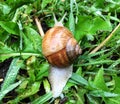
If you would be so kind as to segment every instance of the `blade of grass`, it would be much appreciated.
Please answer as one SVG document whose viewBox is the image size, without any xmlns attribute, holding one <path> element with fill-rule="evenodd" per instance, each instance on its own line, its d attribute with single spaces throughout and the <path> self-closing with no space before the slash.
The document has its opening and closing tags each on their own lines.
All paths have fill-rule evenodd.
<svg viewBox="0 0 120 104">
<path fill-rule="evenodd" d="M 102 50 L 97 52 L 93 54 L 89 54 L 89 57 L 93 57 L 99 55 L 106 53 L 104 52 L 109 52 L 111 50 L 107 49 L 106 50 Z"/>
<path fill-rule="evenodd" d="M 0 102 L 4 96 L 9 92 L 15 88 L 19 85 L 20 85 L 21 81 L 20 81 L 18 82 L 17 82 L 9 86 L 4 90 L 0 91 Z"/>
<path fill-rule="evenodd" d="M 109 92 L 108 92 L 101 90 L 96 90 L 92 91 L 88 94 L 96 97 L 116 97 L 120 95 L 115 93 Z"/>
<path fill-rule="evenodd" d="M 74 19 L 75 21 L 74 17 L 73 12 L 73 7 L 74 1 L 72 0 L 70 0 L 70 8 L 69 21 L 69 28 L 74 35 L 75 31 L 75 22 Z"/>
<path fill-rule="evenodd" d="M 14 56 L 12 57 L 17 56 L 41 56 L 41 54 L 39 53 L 25 53 L 21 52 L 23 53 L 19 53 L 15 52 L 17 53 L 6 53 L 0 54 L 1 58 L 3 56 Z"/>
<path fill-rule="evenodd" d="M 73 73 L 71 79 L 74 81 L 79 83 L 80 84 L 84 85 L 88 85 L 87 79 L 86 81 L 83 77 L 82 77 L 79 75 L 75 73 Z"/>
<path fill-rule="evenodd" d="M 100 61 L 93 61 L 88 63 L 75 65 L 76 66 L 85 66 L 94 65 L 101 64 L 105 64 L 106 62 L 106 64 L 115 62 L 111 60 L 102 60 Z"/>
<path fill-rule="evenodd" d="M 5 79 L 1 88 L 1 91 L 3 91 L 15 81 L 16 77 L 21 66 L 23 62 L 22 60 L 19 60 L 19 58 L 14 58 L 12 61 L 10 66 L 7 72 Z"/>
<path fill-rule="evenodd" d="M 46 94 L 41 97 L 38 98 L 33 101 L 32 104 L 43 104 L 52 98 L 52 93 L 50 92 Z"/>
<path fill-rule="evenodd" d="M 120 59 L 117 60 L 112 64 L 107 68 L 111 70 L 114 68 L 114 67 L 120 63 Z"/>
</svg>

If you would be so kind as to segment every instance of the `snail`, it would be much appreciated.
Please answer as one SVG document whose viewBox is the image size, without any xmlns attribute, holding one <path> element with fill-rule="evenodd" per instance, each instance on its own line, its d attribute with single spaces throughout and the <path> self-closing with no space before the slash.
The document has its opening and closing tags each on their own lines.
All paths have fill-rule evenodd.
<svg viewBox="0 0 120 104">
<path fill-rule="evenodd" d="M 55 24 L 53 28 L 49 29 L 45 34 L 42 41 L 42 50 L 43 54 L 46 58 L 48 61 L 50 65 L 50 69 L 48 78 L 50 82 L 52 90 L 53 96 L 55 98 L 60 96 L 64 87 L 66 84 L 69 78 L 71 77 L 73 69 L 73 65 L 72 65 L 74 61 L 78 56 L 82 52 L 81 49 L 76 40 L 73 36 L 71 32 L 65 27 L 64 27 L 62 23 L 64 18 L 65 18 L 66 13 L 59 22 L 57 20 L 55 16 L 56 15 L 53 15 L 54 17 Z"/>
</svg>

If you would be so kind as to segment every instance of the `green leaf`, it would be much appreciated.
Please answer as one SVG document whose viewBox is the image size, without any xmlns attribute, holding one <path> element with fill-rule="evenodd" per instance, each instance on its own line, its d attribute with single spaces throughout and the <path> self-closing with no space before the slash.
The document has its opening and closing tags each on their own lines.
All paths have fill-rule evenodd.
<svg viewBox="0 0 120 104">
<path fill-rule="evenodd" d="M 89 94 L 96 97 L 115 97 L 119 96 L 119 94 L 108 92 L 101 90 L 93 90 L 95 91 L 91 91 Z"/>
<path fill-rule="evenodd" d="M 114 88 L 112 92 L 118 94 L 119 94 L 119 96 L 118 97 L 110 98 L 106 98 L 104 99 L 106 104 L 119 104 L 120 102 L 120 83 L 119 85 L 120 79 L 120 77 L 116 76 L 113 77 L 115 83 L 114 86 Z"/>
<path fill-rule="evenodd" d="M 120 86 L 119 81 L 120 83 L 120 77 L 116 76 L 114 78 L 113 76 L 115 83 L 114 87 L 115 85 L 115 87 L 113 91 L 115 93 L 116 93 L 120 94 Z"/>
<path fill-rule="evenodd" d="M 0 38 L 1 36 L 0 41 L 1 42 L 5 42 L 10 36 L 7 32 L 2 29 L 0 32 Z M 4 35 L 3 36 L 3 34 L 4 34 Z"/>
<path fill-rule="evenodd" d="M 5 79 L 1 88 L 1 91 L 3 91 L 9 86 L 13 83 L 14 83 L 15 80 L 21 66 L 23 62 L 22 60 L 19 60 L 19 58 L 14 58 L 12 61 L 10 66 L 7 72 Z"/>
<path fill-rule="evenodd" d="M 11 34 L 18 35 L 19 33 L 19 28 L 17 24 L 18 23 L 16 23 L 9 21 L 8 22 L 4 21 L 0 21 L 0 26 L 9 33 Z"/>
<path fill-rule="evenodd" d="M 37 0 L 16 0 L 18 1 L 12 0 L 6 0 L 6 3 L 10 5 L 11 7 L 11 11 L 17 11 L 15 10 L 23 6 L 24 5 L 28 5 L 36 1 Z"/>
<path fill-rule="evenodd" d="M 115 75 L 113 78 L 115 83 L 114 85 L 114 89 L 111 91 L 114 93 L 119 94 L 119 96 L 112 98 L 106 98 L 104 99 L 106 104 L 119 104 L 120 102 L 120 86 L 119 81 L 120 83 L 120 77 L 119 77 Z"/>
<path fill-rule="evenodd" d="M 8 86 L 7 87 L 7 88 L 1 91 L 0 92 L 0 102 L 4 96 L 9 92 L 15 88 L 22 83 L 21 82 L 20 80 L 19 82 L 17 82 Z"/>
<path fill-rule="evenodd" d="M 75 29 L 76 33 L 75 36 L 77 40 L 78 40 L 83 37 L 83 36 L 88 34 L 91 27 L 92 22 L 91 21 L 90 19 L 92 18 L 89 16 L 79 16 L 78 18 L 78 22 Z M 89 25 L 88 26 L 88 24 L 89 24 Z"/>
<path fill-rule="evenodd" d="M 35 32 L 37 31 L 30 27 L 25 27 L 25 34 L 30 41 L 32 44 L 33 42 L 33 47 L 36 51 L 37 50 L 41 51 L 41 42 L 42 40 L 38 32 Z M 27 45 L 28 45 L 28 44 L 27 43 Z"/>
<path fill-rule="evenodd" d="M 52 2 L 52 0 L 42 0 L 41 8 L 44 9 L 48 4 Z"/>
<path fill-rule="evenodd" d="M 100 101 L 98 101 L 94 98 L 92 97 L 94 96 L 92 96 L 88 94 L 87 93 L 87 97 L 90 103 L 91 104 L 100 104 L 98 102 Z"/>
<path fill-rule="evenodd" d="M 30 82 L 34 82 L 35 80 L 35 66 L 34 68 L 35 64 L 36 58 L 35 56 L 30 56 L 32 57 L 28 58 L 26 62 L 27 66 L 26 65 L 27 69 L 27 72 L 29 76 L 30 80 Z"/>
<path fill-rule="evenodd" d="M 69 28 L 72 33 L 75 34 L 75 27 L 74 16 L 72 12 L 70 12 L 69 17 Z"/>
<path fill-rule="evenodd" d="M 115 61 L 114 62 L 114 63 L 110 65 L 108 69 L 111 70 L 116 66 L 119 64 L 120 64 L 120 59 L 119 59 Z"/>
<path fill-rule="evenodd" d="M 112 29 L 112 27 L 110 21 L 106 19 L 106 20 L 101 19 L 103 18 L 98 17 L 84 16 L 79 16 L 78 18 L 78 22 L 75 29 L 76 33 L 75 36 L 77 40 L 78 40 L 84 36 L 87 35 L 95 35 L 97 31 L 111 31 Z"/>
<path fill-rule="evenodd" d="M 66 89 L 66 91 L 70 89 L 68 88 L 70 88 L 76 84 L 77 86 L 78 84 L 78 82 L 76 82 L 73 80 L 69 79 L 67 83 L 64 88 L 65 91 Z"/>
<path fill-rule="evenodd" d="M 44 64 L 40 64 L 38 72 L 36 76 L 36 79 L 39 80 L 43 78 L 44 76 L 48 76 L 48 74 L 49 64 L 47 63 L 42 63 Z"/>
<path fill-rule="evenodd" d="M 33 44 L 27 36 L 23 33 L 22 32 L 23 40 L 23 51 L 26 52 L 36 52 L 34 49 Z"/>
<path fill-rule="evenodd" d="M 120 22 L 119 18 L 112 16 L 110 16 L 110 19 L 116 21 L 116 22 Z"/>
<path fill-rule="evenodd" d="M 104 6 L 105 1 L 103 0 L 97 0 L 95 3 L 96 8 L 97 7 L 99 7 L 103 8 Z"/>
<path fill-rule="evenodd" d="M 92 26 L 90 30 L 91 33 L 95 33 L 95 32 L 100 30 L 105 31 L 111 31 L 112 29 L 112 28 L 111 24 L 109 20 L 103 20 L 102 18 L 98 17 L 94 18 L 93 21 Z M 97 27 L 96 25 L 97 23 Z"/>
<path fill-rule="evenodd" d="M 86 85 L 87 87 L 88 83 L 87 80 L 86 80 L 81 76 L 75 73 L 73 73 L 71 79 L 75 82 L 76 82 L 81 85 L 82 83 L 82 85 Z"/>
<path fill-rule="evenodd" d="M 15 51 L 13 50 L 9 47 L 3 43 L 1 41 L 0 43 L 0 61 L 4 61 L 6 59 L 12 57 L 8 55 L 4 55 L 7 53 L 13 53 Z"/>
<path fill-rule="evenodd" d="M 43 83 L 44 87 L 46 93 L 50 92 L 50 84 L 46 78 L 44 81 L 43 79 Z"/>
<path fill-rule="evenodd" d="M 9 13 L 11 9 L 10 6 L 9 6 L 5 4 L 0 3 L 0 11 L 5 15 Z"/>
<path fill-rule="evenodd" d="M 22 81 L 18 88 L 16 90 L 17 93 L 23 93 L 23 91 L 27 88 L 29 81 L 28 79 L 21 79 Z"/>
<path fill-rule="evenodd" d="M 0 42 L 0 53 L 10 53 L 14 51 L 2 42 Z"/>
<path fill-rule="evenodd" d="M 97 88 L 98 89 L 105 90 L 103 91 L 108 91 L 108 89 L 104 80 L 104 75 L 103 77 L 104 73 L 103 69 L 100 69 L 95 77 L 94 84 Z"/>
<path fill-rule="evenodd" d="M 69 28 L 72 33 L 75 34 L 75 21 L 73 13 L 73 7 L 74 1 L 72 0 L 70 0 L 70 8 L 69 21 Z"/>
<path fill-rule="evenodd" d="M 88 63 L 79 64 L 78 66 L 85 66 L 94 65 L 98 65 L 108 63 L 106 64 L 111 64 L 115 61 L 110 60 L 106 60 L 94 61 L 93 60 Z"/>
<path fill-rule="evenodd" d="M 22 33 L 23 41 L 23 51 L 26 52 L 31 52 L 36 53 L 36 52 L 40 54 L 41 54 L 41 38 L 37 32 L 33 29 L 29 27 L 25 27 L 24 31 L 23 32 L 25 33 Z"/>
<path fill-rule="evenodd" d="M 30 86 L 32 87 L 30 87 L 16 97 L 15 101 L 18 102 L 23 99 L 28 97 L 38 92 L 40 87 L 40 82 L 35 82 Z"/>
<path fill-rule="evenodd" d="M 105 103 L 106 104 L 120 104 L 120 96 L 112 98 L 106 98 L 104 99 Z"/>
<path fill-rule="evenodd" d="M 31 103 L 33 104 L 43 104 L 52 98 L 52 93 L 50 92 L 36 99 Z"/>
</svg>

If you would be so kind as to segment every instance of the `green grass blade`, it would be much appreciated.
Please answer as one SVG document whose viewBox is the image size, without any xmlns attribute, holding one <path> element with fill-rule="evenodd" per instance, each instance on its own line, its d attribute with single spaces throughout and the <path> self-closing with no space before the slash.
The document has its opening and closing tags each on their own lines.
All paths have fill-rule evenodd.
<svg viewBox="0 0 120 104">
<path fill-rule="evenodd" d="M 75 34 L 75 21 L 73 13 L 73 9 L 74 1 L 72 0 L 70 0 L 70 8 L 69 21 L 69 28 L 72 33 Z"/>
<path fill-rule="evenodd" d="M 78 84 L 87 85 L 88 85 L 87 79 L 86 81 L 82 76 L 81 76 L 75 73 L 73 73 L 71 78 L 73 82 L 74 81 L 78 83 Z"/>
<path fill-rule="evenodd" d="M 95 60 L 97 61 L 92 61 L 88 63 L 80 64 L 74 66 L 85 66 L 94 65 L 101 64 L 105 64 L 106 62 L 106 64 L 110 63 L 108 64 L 112 63 L 111 64 L 115 61 L 109 60 L 101 60 L 99 61 Z"/>
<path fill-rule="evenodd" d="M 115 93 L 109 92 L 108 92 L 101 90 L 93 90 L 95 91 L 91 91 L 89 94 L 96 97 L 116 97 L 120 95 Z"/>
<path fill-rule="evenodd" d="M 3 91 L 15 81 L 16 77 L 21 66 L 23 62 L 24 61 L 19 60 L 19 58 L 14 58 L 11 63 L 11 64 L 7 73 L 4 81 L 2 86 L 1 91 Z"/>
<path fill-rule="evenodd" d="M 75 34 L 75 27 L 74 16 L 72 12 L 70 12 L 69 17 L 69 28 L 72 33 Z"/>
<path fill-rule="evenodd" d="M 1 101 L 3 97 L 9 92 L 18 86 L 21 82 L 20 80 L 19 82 L 17 82 L 9 86 L 4 90 L 0 91 L 0 99 Z"/>
<path fill-rule="evenodd" d="M 52 93 L 50 92 L 46 94 L 41 97 L 38 98 L 33 101 L 32 104 L 43 104 L 52 98 Z"/>
</svg>

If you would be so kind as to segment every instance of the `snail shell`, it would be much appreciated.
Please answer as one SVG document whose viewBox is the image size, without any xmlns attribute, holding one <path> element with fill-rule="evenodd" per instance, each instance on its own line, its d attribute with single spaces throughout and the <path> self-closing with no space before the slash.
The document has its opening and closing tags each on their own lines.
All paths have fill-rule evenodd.
<svg viewBox="0 0 120 104">
<path fill-rule="evenodd" d="M 54 27 L 48 30 L 45 35 L 42 42 L 42 48 L 43 54 L 47 59 L 49 63 L 53 66 L 62 67 L 66 67 L 72 64 L 73 62 L 81 52 L 81 50 L 78 44 L 77 45 L 77 41 L 74 38 L 71 32 L 66 28 L 62 26 L 54 26 Z"/>
<path fill-rule="evenodd" d="M 66 13 L 65 13 L 60 21 L 57 21 L 54 14 L 53 13 L 55 24 L 55 26 L 47 31 L 42 41 L 42 50 L 43 54 L 46 58 L 50 64 L 50 68 L 48 78 L 50 82 L 53 95 L 54 99 L 55 98 L 59 97 L 62 92 L 62 91 L 68 80 L 72 75 L 73 67 L 72 63 L 82 51 L 81 51 L 80 47 L 70 31 L 66 28 L 63 26 L 62 21 L 64 20 Z"/>
</svg>

